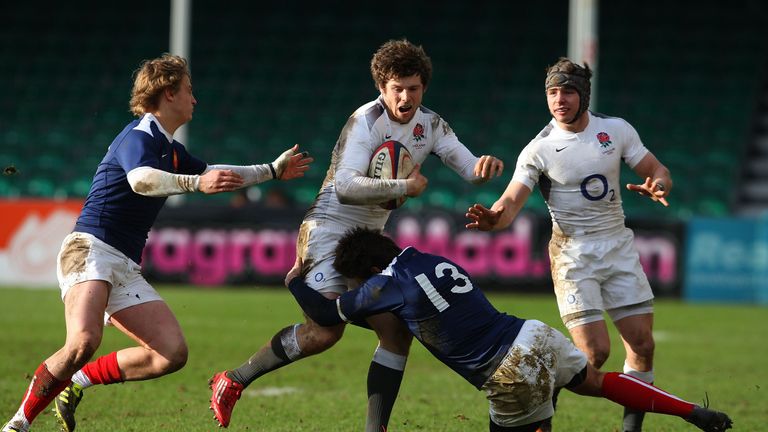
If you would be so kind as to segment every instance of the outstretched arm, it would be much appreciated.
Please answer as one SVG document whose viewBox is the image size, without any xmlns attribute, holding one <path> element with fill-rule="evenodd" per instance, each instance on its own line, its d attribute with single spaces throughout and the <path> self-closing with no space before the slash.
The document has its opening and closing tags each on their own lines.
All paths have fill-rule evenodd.
<svg viewBox="0 0 768 432">
<path fill-rule="evenodd" d="M 298 153 L 298 144 L 281 154 L 274 162 L 267 164 L 242 166 L 228 165 L 210 165 L 199 175 L 176 174 L 147 166 L 142 166 L 132 169 L 127 175 L 127 179 L 133 191 L 141 195 L 156 197 L 163 197 L 172 195 L 198 191 L 208 194 L 231 191 L 275 178 L 285 180 L 302 177 L 313 159 L 307 156 L 306 152 Z"/>
<path fill-rule="evenodd" d="M 522 183 L 512 180 L 500 198 L 489 209 L 477 203 L 470 207 L 465 215 L 471 221 L 465 225 L 467 229 L 477 229 L 483 231 L 500 230 L 509 226 L 525 203 L 530 195 L 531 191 L 527 186 Z"/>
<path fill-rule="evenodd" d="M 291 148 L 281 153 L 276 160 L 271 163 L 266 164 L 242 166 L 218 164 L 208 166 L 204 172 L 204 174 L 214 170 L 229 170 L 241 176 L 244 180 L 244 186 L 260 183 L 273 179 L 286 180 L 303 177 L 305 172 L 309 169 L 309 165 L 314 159 L 308 156 L 308 152 L 298 152 L 299 147 L 297 143 Z"/>
</svg>

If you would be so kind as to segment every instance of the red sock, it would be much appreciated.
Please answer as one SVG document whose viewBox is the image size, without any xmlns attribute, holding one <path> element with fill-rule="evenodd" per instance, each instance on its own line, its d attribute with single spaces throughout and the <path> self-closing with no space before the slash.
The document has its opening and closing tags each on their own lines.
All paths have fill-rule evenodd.
<svg viewBox="0 0 768 432">
<path fill-rule="evenodd" d="M 107 384 L 120 383 L 124 381 L 120 373 L 117 361 L 117 352 L 112 352 L 86 364 L 81 370 L 93 384 Z"/>
<path fill-rule="evenodd" d="M 684 418 L 688 417 L 696 406 L 656 387 L 631 376 L 620 373 L 612 372 L 605 375 L 602 387 L 603 396 L 608 399 L 631 409 L 648 412 L 673 415 Z"/>
<path fill-rule="evenodd" d="M 65 380 L 59 380 L 50 373 L 44 361 L 36 370 L 21 405 L 25 417 L 30 424 L 34 419 L 62 390 L 68 386 L 71 381 L 69 379 Z"/>
</svg>

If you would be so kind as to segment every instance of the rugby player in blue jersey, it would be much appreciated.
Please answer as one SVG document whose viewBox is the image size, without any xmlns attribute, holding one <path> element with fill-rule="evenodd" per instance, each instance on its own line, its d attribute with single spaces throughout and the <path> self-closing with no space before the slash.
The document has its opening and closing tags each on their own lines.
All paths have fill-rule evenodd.
<svg viewBox="0 0 768 432">
<path fill-rule="evenodd" d="M 74 411 L 82 396 L 83 388 L 93 385 L 152 379 L 180 370 L 187 362 L 188 350 L 181 328 L 173 313 L 151 285 L 142 277 L 139 264 L 149 231 L 169 195 L 199 192 L 210 194 L 229 191 L 273 179 L 287 180 L 303 176 L 312 160 L 295 146 L 285 151 L 272 163 L 245 166 L 209 165 L 188 153 L 182 144 L 174 140 L 174 131 L 191 120 L 196 103 L 186 59 L 166 53 L 160 58 L 144 61 L 136 72 L 130 104 L 131 110 L 139 119 L 130 123 L 116 136 L 96 170 L 92 185 L 73 232 L 65 238 L 58 256 L 57 273 L 65 308 L 66 340 L 63 347 L 38 366 L 16 414 L 1 430 L 27 432 L 33 419 L 56 397 L 56 414 L 66 432 L 75 429 Z M 101 342 L 105 319 L 135 341 L 138 345 L 107 354 L 87 364 Z"/>
<path fill-rule="evenodd" d="M 354 228 L 338 242 L 333 265 L 340 274 L 360 284 L 358 288 L 347 292 L 334 300 L 326 298 L 308 286 L 297 270 L 290 272 L 285 282 L 307 315 L 320 325 L 330 326 L 345 322 L 357 322 L 375 314 L 391 312 L 404 322 L 410 331 L 434 356 L 487 395 L 490 405 L 489 431 L 532 432 L 553 415 L 552 397 L 554 389 L 564 387 L 578 394 L 605 398 L 627 407 L 649 412 L 679 416 L 705 431 L 716 432 L 731 428 L 732 421 L 725 414 L 687 402 L 640 380 L 622 373 L 599 371 L 589 364 L 586 356 L 558 331 L 539 321 L 520 318 L 497 311 L 466 272 L 459 266 L 443 257 L 422 253 L 412 247 L 402 250 L 389 238 L 372 229 Z"/>
</svg>

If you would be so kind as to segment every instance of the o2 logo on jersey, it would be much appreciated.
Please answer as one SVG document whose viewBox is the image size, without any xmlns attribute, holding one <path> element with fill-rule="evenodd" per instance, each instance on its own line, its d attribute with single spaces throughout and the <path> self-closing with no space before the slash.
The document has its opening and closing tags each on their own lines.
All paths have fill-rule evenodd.
<svg viewBox="0 0 768 432">
<path fill-rule="evenodd" d="M 581 194 L 588 200 L 593 201 L 598 201 L 610 194 L 609 201 L 615 201 L 615 189 L 609 189 L 607 178 L 600 174 L 594 174 L 584 178 L 580 185 Z M 601 186 L 600 190 L 597 194 L 593 194 L 596 188 L 589 186 L 595 185 L 597 182 Z"/>
<path fill-rule="evenodd" d="M 446 276 L 450 276 L 455 282 L 455 286 L 451 288 L 451 292 L 459 294 L 468 292 L 472 290 L 473 286 L 468 276 L 460 272 L 456 266 L 446 262 L 442 262 L 435 267 L 435 276 L 439 278 Z M 441 296 L 437 290 L 424 273 L 416 275 L 415 279 L 429 299 L 440 313 L 450 306 L 443 296 Z"/>
</svg>

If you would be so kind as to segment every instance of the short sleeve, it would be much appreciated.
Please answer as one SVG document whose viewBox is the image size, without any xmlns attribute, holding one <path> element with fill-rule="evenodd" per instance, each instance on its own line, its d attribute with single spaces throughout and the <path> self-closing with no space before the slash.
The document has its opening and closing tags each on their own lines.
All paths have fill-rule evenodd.
<svg viewBox="0 0 768 432">
<path fill-rule="evenodd" d="M 126 139 L 119 143 L 113 151 L 116 160 L 126 173 L 138 167 L 144 167 L 159 168 L 161 155 L 160 149 L 155 144 L 151 136 L 145 132 L 138 130 L 132 130 L 126 137 Z"/>
<path fill-rule="evenodd" d="M 525 147 L 518 157 L 515 170 L 513 174 L 512 180 L 522 183 L 532 190 L 537 183 L 542 173 L 542 165 L 539 158 L 536 156 L 533 145 L 531 144 Z"/>
<path fill-rule="evenodd" d="M 649 151 L 642 142 L 636 130 L 626 121 L 622 120 L 622 123 L 625 140 L 623 148 L 622 157 L 625 162 L 630 168 L 634 168 L 647 154 Z"/>
</svg>

